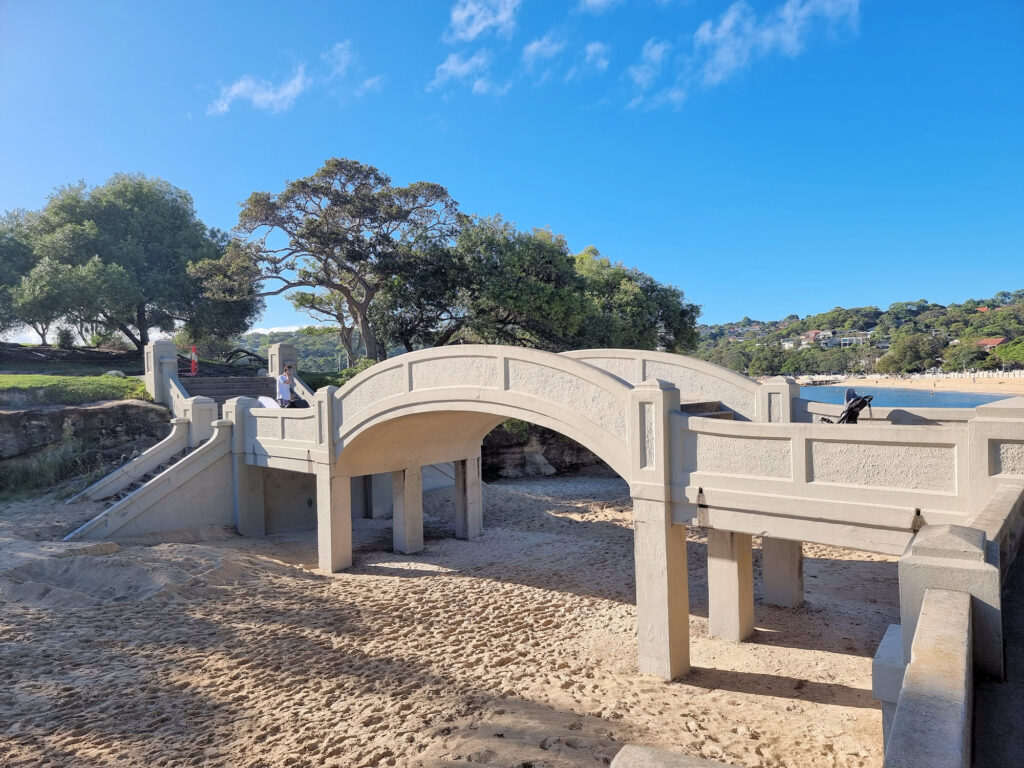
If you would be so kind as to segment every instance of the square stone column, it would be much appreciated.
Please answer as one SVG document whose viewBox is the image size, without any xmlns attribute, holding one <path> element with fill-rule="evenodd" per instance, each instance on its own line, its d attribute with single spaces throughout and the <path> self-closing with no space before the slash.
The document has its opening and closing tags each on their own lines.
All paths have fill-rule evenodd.
<svg viewBox="0 0 1024 768">
<path fill-rule="evenodd" d="M 331 467 L 319 465 L 316 472 L 316 503 L 317 525 L 318 561 L 320 570 L 326 573 L 338 572 L 351 566 L 352 560 L 351 483 L 351 478 L 333 476 Z"/>
<path fill-rule="evenodd" d="M 802 542 L 794 541 L 762 537 L 762 575 L 764 603 L 787 608 L 795 608 L 803 605 L 804 595 Z"/>
<path fill-rule="evenodd" d="M 689 647 L 689 601 L 685 526 L 672 523 L 670 503 L 639 498 L 633 498 L 636 594 L 638 621 L 638 665 L 640 673 L 654 675 L 670 681 L 690 670 Z"/>
<path fill-rule="evenodd" d="M 904 663 L 909 663 L 919 615 L 927 590 L 934 589 L 964 592 L 971 596 L 970 604 L 973 639 L 972 647 L 974 662 L 978 669 L 997 679 L 1004 679 L 1004 650 L 1002 630 L 1001 585 L 997 547 L 989 546 L 984 532 L 974 528 L 952 525 L 934 525 L 921 528 L 899 561 L 898 570 Z"/>
<path fill-rule="evenodd" d="M 483 501 L 482 497 L 481 456 L 477 456 L 454 462 L 455 478 L 454 498 L 455 506 L 455 534 L 457 538 L 464 539 L 476 538 L 482 534 L 482 511 Z"/>
<path fill-rule="evenodd" d="M 708 528 L 707 541 L 709 603 L 709 635 L 735 641 L 742 641 L 754 632 L 753 573 L 752 562 L 752 535 Z"/>
<path fill-rule="evenodd" d="M 412 467 L 392 473 L 393 499 L 393 547 L 396 552 L 410 554 L 422 551 L 424 547 L 423 531 L 422 476 L 420 467 Z"/>
<path fill-rule="evenodd" d="M 392 473 L 380 473 L 370 476 L 370 500 L 368 517 L 375 519 L 386 519 L 391 517 L 393 513 L 393 482 Z"/>
</svg>

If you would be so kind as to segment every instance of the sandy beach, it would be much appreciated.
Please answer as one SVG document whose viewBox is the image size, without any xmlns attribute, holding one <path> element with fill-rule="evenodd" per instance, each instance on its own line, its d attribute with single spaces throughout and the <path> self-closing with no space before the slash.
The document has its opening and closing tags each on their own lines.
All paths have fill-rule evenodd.
<svg viewBox="0 0 1024 768">
<path fill-rule="evenodd" d="M 1024 378 L 922 378 L 918 379 L 906 378 L 869 377 L 846 377 L 840 383 L 851 386 L 890 387 L 894 388 L 998 394 L 1009 396 L 1024 396 Z"/>
<path fill-rule="evenodd" d="M 573 477 L 490 484 L 485 490 L 485 535 L 471 542 L 454 540 L 450 489 L 426 494 L 427 550 L 413 557 L 390 553 L 390 521 L 357 521 L 355 567 L 329 578 L 316 572 L 313 533 L 246 540 L 225 530 L 195 531 L 178 542 L 60 543 L 59 537 L 96 512 L 93 504 L 64 506 L 52 496 L 0 505 L 0 670 L 0 765 L 14 766 L 336 766 L 602 766 L 627 742 L 662 746 L 740 766 L 881 766 L 881 711 L 871 696 L 871 658 L 888 624 L 898 620 L 896 559 L 805 544 L 807 604 L 794 610 L 757 605 L 757 633 L 742 645 L 707 637 L 706 546 L 699 529 L 688 533 L 693 673 L 670 684 L 637 675 L 631 513 L 627 484 L 616 477 Z"/>
</svg>

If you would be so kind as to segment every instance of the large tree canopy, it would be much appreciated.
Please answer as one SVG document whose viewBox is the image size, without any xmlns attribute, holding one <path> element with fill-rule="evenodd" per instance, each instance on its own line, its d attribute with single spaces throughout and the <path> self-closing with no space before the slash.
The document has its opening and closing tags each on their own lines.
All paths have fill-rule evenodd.
<svg viewBox="0 0 1024 768">
<path fill-rule="evenodd" d="M 573 341 L 574 348 L 610 347 L 638 349 L 663 348 L 676 353 L 691 349 L 697 343 L 696 320 L 701 310 L 696 305 L 686 302 L 683 292 L 676 287 L 660 283 L 646 273 L 603 258 L 595 247 L 590 246 L 575 256 L 576 268 L 584 281 L 587 304 L 585 308 L 586 317 Z"/>
<path fill-rule="evenodd" d="M 14 311 L 14 297 L 12 293 L 18 286 L 23 276 L 31 269 L 35 259 L 29 242 L 28 223 L 31 215 L 24 211 L 11 211 L 0 218 L 0 276 L 0 333 L 22 323 Z"/>
<path fill-rule="evenodd" d="M 195 333 L 235 334 L 245 330 L 263 305 L 251 291 L 242 291 L 213 302 L 205 297 L 202 282 L 187 275 L 188 262 L 219 257 L 228 243 L 225 234 L 207 228 L 197 217 L 189 194 L 161 179 L 119 173 L 102 186 L 90 189 L 81 183 L 56 190 L 43 211 L 31 219 L 29 240 L 38 263 L 23 279 L 18 289 L 26 310 L 48 300 L 61 318 L 80 324 L 93 322 L 121 332 L 139 348 L 145 345 L 153 328 L 169 331 L 182 322 Z"/>
<path fill-rule="evenodd" d="M 396 188 L 389 177 L 372 167 L 353 160 L 332 158 L 314 175 L 288 183 L 281 193 L 254 192 L 244 204 L 238 227 L 247 239 L 233 241 L 222 258 L 205 260 L 195 265 L 194 274 L 207 278 L 210 294 L 221 297 L 255 288 L 264 296 L 297 290 L 327 297 L 298 299 L 312 309 L 336 308 L 339 294 L 349 317 L 358 326 L 368 356 L 379 359 L 386 357 L 386 348 L 373 325 L 370 309 L 382 286 L 400 271 L 401 263 L 452 241 L 458 231 L 457 205 L 443 186 L 422 181 Z"/>
</svg>

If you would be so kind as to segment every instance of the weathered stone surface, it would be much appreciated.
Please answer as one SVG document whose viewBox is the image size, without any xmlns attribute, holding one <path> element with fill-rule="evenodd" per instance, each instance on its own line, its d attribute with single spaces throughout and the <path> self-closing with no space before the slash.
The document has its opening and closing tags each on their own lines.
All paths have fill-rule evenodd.
<svg viewBox="0 0 1024 768">
<path fill-rule="evenodd" d="M 103 402 L 76 406 L 44 406 L 22 410 L 0 410 L 0 458 L 11 458 L 61 441 L 68 437 L 99 441 L 132 439 L 143 436 L 164 437 L 169 433 L 170 412 L 162 406 L 137 400 Z"/>
<path fill-rule="evenodd" d="M 484 481 L 548 476 L 561 472 L 572 472 L 583 468 L 604 466 L 600 458 L 581 445 L 553 431 L 530 425 L 525 434 L 511 433 L 502 426 L 495 429 L 484 438 L 482 452 Z"/>
</svg>

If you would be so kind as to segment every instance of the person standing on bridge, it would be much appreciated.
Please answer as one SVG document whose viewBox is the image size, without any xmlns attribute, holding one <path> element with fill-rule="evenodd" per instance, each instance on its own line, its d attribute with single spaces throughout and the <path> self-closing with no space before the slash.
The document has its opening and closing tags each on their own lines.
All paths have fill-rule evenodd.
<svg viewBox="0 0 1024 768">
<path fill-rule="evenodd" d="M 284 373 L 277 378 L 277 397 L 279 405 L 283 408 L 308 408 L 310 404 L 304 399 L 297 396 L 294 390 L 295 384 L 292 365 L 287 363 L 284 367 Z"/>
</svg>

